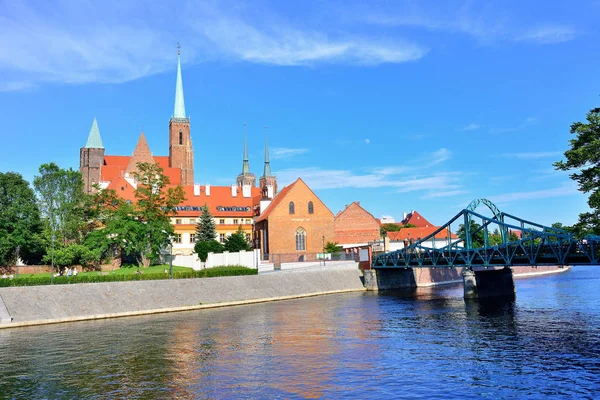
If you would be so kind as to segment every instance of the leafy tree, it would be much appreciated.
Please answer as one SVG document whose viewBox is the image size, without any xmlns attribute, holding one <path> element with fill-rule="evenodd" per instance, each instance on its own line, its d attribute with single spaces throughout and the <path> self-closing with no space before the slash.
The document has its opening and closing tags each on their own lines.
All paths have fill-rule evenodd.
<svg viewBox="0 0 600 400">
<path fill-rule="evenodd" d="M 170 223 L 170 217 L 174 212 L 176 206 L 186 199 L 181 186 L 169 187 L 169 179 L 157 163 L 137 163 L 137 171 L 133 174 L 137 182 L 137 187 L 135 191 L 136 202 L 135 211 L 131 216 L 142 223 L 138 224 L 130 224 L 130 218 L 125 218 L 127 233 L 131 239 L 130 250 L 134 251 L 138 259 L 138 265 L 149 266 L 152 260 L 157 259 L 165 247 L 169 245 L 169 239 L 173 234 L 173 229 Z"/>
<path fill-rule="evenodd" d="M 42 164 L 39 169 L 39 175 L 34 177 L 34 186 L 38 196 L 42 214 L 46 219 L 51 232 L 66 244 L 70 240 L 76 240 L 81 241 L 83 237 L 82 227 L 85 223 L 84 214 L 85 195 L 83 191 L 83 180 L 79 171 L 61 169 L 54 162 L 47 164 Z"/>
<path fill-rule="evenodd" d="M 38 262 L 43 254 L 43 250 L 39 244 L 41 240 L 40 235 L 43 227 L 36 201 L 35 195 L 29 184 L 20 174 L 13 172 L 0 173 L 0 265 L 15 264 L 19 255 L 25 263 Z"/>
<path fill-rule="evenodd" d="M 194 249 L 201 261 L 205 262 L 207 258 L 209 252 L 218 253 L 223 253 L 223 245 L 216 240 L 212 239 L 214 240 L 209 241 L 197 242 L 194 247 Z"/>
<path fill-rule="evenodd" d="M 472 219 L 470 219 L 470 227 L 469 227 L 471 239 L 471 244 L 472 248 L 478 248 L 484 246 L 484 234 L 483 230 L 478 231 L 477 233 L 473 233 L 481 226 Z M 460 224 L 456 234 L 458 236 L 465 241 L 466 246 L 466 234 L 464 224 Z"/>
<path fill-rule="evenodd" d="M 401 227 L 399 225 L 392 223 L 384 223 L 386 224 L 382 224 L 380 228 L 380 233 L 383 237 L 384 233 L 391 232 L 395 232 L 400 231 Z"/>
<path fill-rule="evenodd" d="M 339 246 L 337 242 L 330 242 L 328 241 L 325 246 L 325 253 L 336 253 L 342 251 L 343 247 Z"/>
<path fill-rule="evenodd" d="M 556 169 L 566 171 L 572 171 L 570 178 L 577 182 L 581 192 L 589 193 L 588 204 L 592 211 L 579 214 L 579 220 L 573 227 L 575 234 L 582 237 L 588 234 L 600 235 L 600 108 L 594 108 L 586 115 L 586 122 L 576 122 L 571 125 L 570 133 L 576 137 L 569 141 L 570 147 L 564 154 L 566 160 L 557 161 L 553 164 Z"/>
<path fill-rule="evenodd" d="M 225 251 L 236 252 L 243 250 L 248 251 L 252 250 L 246 238 L 246 234 L 242 231 L 242 226 L 240 225 L 237 231 L 228 237 L 227 237 L 225 241 L 224 247 Z"/>
<path fill-rule="evenodd" d="M 205 204 L 202 209 L 202 213 L 198 222 L 196 226 L 196 242 L 209 242 L 215 240 L 217 234 L 215 224 L 212 216 L 207 205 Z"/>
</svg>

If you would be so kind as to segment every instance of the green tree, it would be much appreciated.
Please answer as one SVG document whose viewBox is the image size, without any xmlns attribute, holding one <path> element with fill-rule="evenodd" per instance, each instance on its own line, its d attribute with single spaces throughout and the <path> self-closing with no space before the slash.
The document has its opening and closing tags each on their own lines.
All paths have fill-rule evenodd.
<svg viewBox="0 0 600 400">
<path fill-rule="evenodd" d="M 246 234 L 242 231 L 242 226 L 240 225 L 235 233 L 226 238 L 224 246 L 224 250 L 231 252 L 237 252 L 243 250 L 248 251 L 252 250 L 246 238 Z"/>
<path fill-rule="evenodd" d="M 169 239 L 173 234 L 173 229 L 170 223 L 170 216 L 174 214 L 176 206 L 185 200 L 185 195 L 181 186 L 169 187 L 169 179 L 157 163 L 137 163 L 137 171 L 133 173 L 137 183 L 135 194 L 136 199 L 135 210 L 131 215 L 141 223 L 139 224 L 127 224 L 129 229 L 128 234 L 133 242 L 130 247 L 135 253 L 138 259 L 138 265 L 149 266 L 152 261 L 158 259 L 161 253 L 169 244 Z"/>
<path fill-rule="evenodd" d="M 586 117 L 586 122 L 576 122 L 571 125 L 570 133 L 576 136 L 569 141 L 570 147 L 564 154 L 566 160 L 557 161 L 553 164 L 556 169 L 566 171 L 571 171 L 570 178 L 577 182 L 580 192 L 589 193 L 588 204 L 592 211 L 579 214 L 579 221 L 573 226 L 574 233 L 578 236 L 584 236 L 588 234 L 600 235 L 600 108 L 596 108 L 589 111 Z"/>
<path fill-rule="evenodd" d="M 385 223 L 380 226 L 380 235 L 383 236 L 389 232 L 395 232 L 400 231 L 401 227 L 399 225 L 392 223 Z"/>
<path fill-rule="evenodd" d="M 330 242 L 328 241 L 325 246 L 325 253 L 336 253 L 342 251 L 343 247 L 339 246 L 337 242 Z"/>
<path fill-rule="evenodd" d="M 65 244 L 70 240 L 82 241 L 85 232 L 82 228 L 85 224 L 84 212 L 85 196 L 83 192 L 83 181 L 80 172 L 70 169 L 66 170 L 60 168 L 54 163 L 40 165 L 39 175 L 34 177 L 34 186 L 38 196 L 42 214 L 46 219 L 51 232 Z"/>
<path fill-rule="evenodd" d="M 484 246 L 484 233 L 482 229 L 476 233 L 474 233 L 481 225 L 477 224 L 472 218 L 470 221 L 470 227 L 471 244 L 472 248 L 478 248 Z M 464 224 L 460 224 L 456 234 L 458 236 L 465 241 L 466 235 L 465 229 Z M 465 243 L 466 246 L 466 240 Z"/>
<path fill-rule="evenodd" d="M 197 242 L 194 247 L 195 251 L 202 262 L 205 262 L 207 258 L 209 252 L 216 253 L 223 253 L 223 245 L 214 239 L 209 241 Z"/>
<path fill-rule="evenodd" d="M 34 193 L 29 184 L 20 174 L 13 172 L 0 173 L 0 265 L 15 264 L 19 255 L 25 263 L 36 263 L 40 261 L 43 251 L 40 245 L 41 239 L 42 224 Z"/>
<path fill-rule="evenodd" d="M 208 206 L 205 204 L 202 209 L 202 213 L 199 220 L 196 225 L 196 242 L 208 242 L 212 241 L 216 239 L 217 235 L 216 229 L 213 217 L 210 212 Z"/>
</svg>

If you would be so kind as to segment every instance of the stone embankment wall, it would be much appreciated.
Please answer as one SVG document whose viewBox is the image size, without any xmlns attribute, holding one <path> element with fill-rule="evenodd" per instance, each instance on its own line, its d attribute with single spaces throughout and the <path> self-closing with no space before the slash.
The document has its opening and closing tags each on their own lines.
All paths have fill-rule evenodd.
<svg viewBox="0 0 600 400">
<path fill-rule="evenodd" d="M 286 299 L 344 292 L 365 290 L 361 280 L 362 274 L 354 263 L 350 263 L 347 268 L 332 270 L 322 270 L 275 272 L 262 275 L 212 278 L 98 283 L 46 286 L 0 288 L 0 309 L 4 303 L 5 310 L 12 319 L 12 322 L 0 323 L 0 328 L 103 318 L 148 314 L 162 312 L 179 311 Z"/>
</svg>

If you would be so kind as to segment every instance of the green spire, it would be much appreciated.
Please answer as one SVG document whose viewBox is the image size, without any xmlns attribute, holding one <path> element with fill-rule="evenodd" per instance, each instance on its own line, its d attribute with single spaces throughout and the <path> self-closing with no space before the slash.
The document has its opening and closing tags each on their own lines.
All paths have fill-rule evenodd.
<svg viewBox="0 0 600 400">
<path fill-rule="evenodd" d="M 265 148 L 265 152 L 264 171 L 263 176 L 266 177 L 272 176 L 271 173 L 270 163 L 268 149 L 268 138 L 266 139 Z"/>
<path fill-rule="evenodd" d="M 244 130 L 244 152 L 243 167 L 242 174 L 250 174 L 249 163 L 247 148 L 246 137 L 246 133 Z"/>
<path fill-rule="evenodd" d="M 175 104 L 173 118 L 179 118 L 184 119 L 186 118 L 183 89 L 181 72 L 180 53 L 180 47 L 178 43 L 178 61 L 177 70 L 176 89 Z"/>
<path fill-rule="evenodd" d="M 95 117 L 86 143 L 85 148 L 104 148 L 100 135 L 98 125 L 96 119 Z"/>
</svg>

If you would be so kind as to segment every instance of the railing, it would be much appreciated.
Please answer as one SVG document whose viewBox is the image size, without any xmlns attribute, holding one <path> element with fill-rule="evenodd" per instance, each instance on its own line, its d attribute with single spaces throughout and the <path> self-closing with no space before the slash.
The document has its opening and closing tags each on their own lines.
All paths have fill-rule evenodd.
<svg viewBox="0 0 600 400">
<path fill-rule="evenodd" d="M 275 263 L 273 264 L 307 262 L 322 262 L 325 258 L 325 262 L 330 261 L 359 261 L 359 255 L 351 253 L 347 254 L 343 251 L 338 253 L 295 253 L 273 254 L 268 254 L 268 261 Z"/>
</svg>

